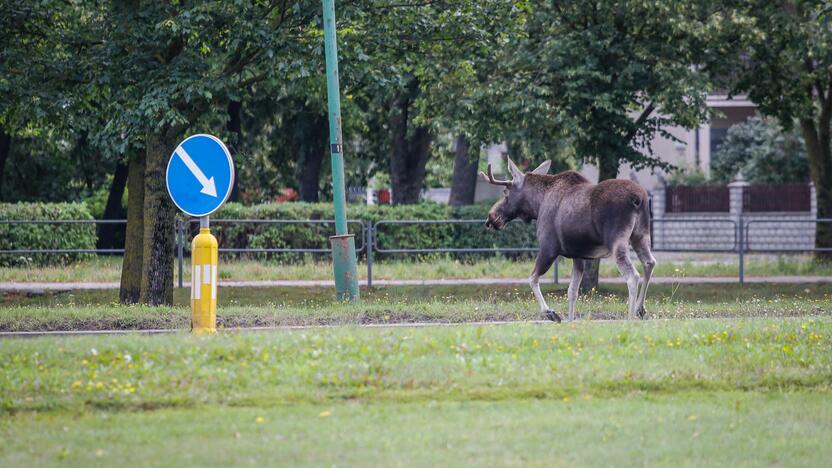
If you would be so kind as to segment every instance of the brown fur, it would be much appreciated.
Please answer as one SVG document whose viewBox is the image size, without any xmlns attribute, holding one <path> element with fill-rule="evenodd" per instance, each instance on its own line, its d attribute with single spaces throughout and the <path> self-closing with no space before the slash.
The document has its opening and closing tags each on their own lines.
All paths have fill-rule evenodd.
<svg viewBox="0 0 832 468">
<path fill-rule="evenodd" d="M 631 277 L 639 277 L 629 260 L 628 248 L 632 245 L 645 267 L 645 287 L 655 261 L 649 249 L 650 222 L 647 192 L 637 183 L 627 180 L 608 180 L 594 184 L 576 171 L 568 171 L 553 175 L 534 173 L 521 174 L 512 163 L 514 180 L 506 189 L 503 196 L 490 210 L 486 226 L 499 230 L 516 217 L 526 221 L 537 220 L 537 237 L 540 249 L 533 274 L 532 287 L 536 287 L 536 278 L 545 274 L 558 256 L 573 258 L 581 275 L 584 267 L 577 263 L 589 259 L 605 258 L 615 253 L 616 261 L 632 290 Z M 639 311 L 632 310 L 635 298 L 631 297 L 631 313 L 643 313 L 643 308 Z"/>
</svg>

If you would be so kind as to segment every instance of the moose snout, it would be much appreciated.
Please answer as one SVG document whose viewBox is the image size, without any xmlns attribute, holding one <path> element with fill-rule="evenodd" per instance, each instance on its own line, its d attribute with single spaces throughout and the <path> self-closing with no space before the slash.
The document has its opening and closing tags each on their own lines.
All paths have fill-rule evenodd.
<svg viewBox="0 0 832 468">
<path fill-rule="evenodd" d="M 492 230 L 499 230 L 501 226 L 498 220 L 497 221 L 497 217 L 493 212 L 489 212 L 485 225 L 486 228 Z"/>
</svg>

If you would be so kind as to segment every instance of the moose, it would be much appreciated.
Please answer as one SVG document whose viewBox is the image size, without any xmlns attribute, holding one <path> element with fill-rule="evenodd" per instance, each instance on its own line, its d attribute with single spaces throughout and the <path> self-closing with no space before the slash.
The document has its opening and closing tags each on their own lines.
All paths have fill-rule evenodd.
<svg viewBox="0 0 832 468">
<path fill-rule="evenodd" d="M 613 257 L 628 286 L 628 319 L 645 316 L 644 302 L 651 275 L 656 263 L 650 247 L 650 217 L 647 192 L 634 181 L 613 179 L 594 184 L 578 172 L 568 171 L 548 176 L 551 161 L 546 161 L 531 172 L 523 174 L 509 157 L 508 164 L 511 180 L 496 180 L 489 163 L 486 173 L 480 172 L 481 176 L 491 184 L 505 187 L 502 197 L 489 210 L 485 227 L 499 231 L 511 220 L 520 219 L 526 222 L 537 220 L 536 235 L 540 247 L 529 282 L 544 318 L 560 323 L 561 317 L 549 308 L 540 290 L 539 278 L 545 274 L 559 256 L 573 259 L 573 270 L 568 290 L 569 320 L 575 320 L 575 304 L 587 260 Z M 629 245 L 633 248 L 644 268 L 644 281 L 639 284 L 639 274 L 629 259 Z"/>
</svg>

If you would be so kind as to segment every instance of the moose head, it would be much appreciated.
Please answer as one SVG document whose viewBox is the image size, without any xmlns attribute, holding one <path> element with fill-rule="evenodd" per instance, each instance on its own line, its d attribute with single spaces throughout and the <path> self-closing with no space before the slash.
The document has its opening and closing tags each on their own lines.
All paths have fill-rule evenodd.
<svg viewBox="0 0 832 468">
<path fill-rule="evenodd" d="M 518 168 L 512 160 L 507 158 L 508 167 L 512 180 L 498 180 L 493 177 L 491 163 L 487 168 L 487 173 L 480 173 L 483 178 L 491 184 L 505 187 L 502 197 L 495 203 L 489 211 L 485 226 L 490 229 L 500 230 L 509 222 L 514 219 L 519 218 L 528 223 L 537 217 L 537 211 L 530 205 L 529 194 L 525 182 L 528 174 L 544 174 L 548 173 L 551 163 L 548 159 L 526 175 Z"/>
</svg>

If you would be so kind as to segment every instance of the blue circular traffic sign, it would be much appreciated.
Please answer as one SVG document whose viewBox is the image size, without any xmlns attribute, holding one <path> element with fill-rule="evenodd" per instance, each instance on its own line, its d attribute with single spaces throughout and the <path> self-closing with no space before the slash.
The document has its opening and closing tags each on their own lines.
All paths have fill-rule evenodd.
<svg viewBox="0 0 832 468">
<path fill-rule="evenodd" d="M 176 206 L 186 214 L 196 217 L 206 216 L 217 210 L 229 198 L 234 182 L 234 168 L 231 156 L 226 146 L 216 137 L 204 134 L 197 134 L 187 138 L 177 146 L 169 160 L 166 173 L 166 183 L 169 195 Z"/>
</svg>

